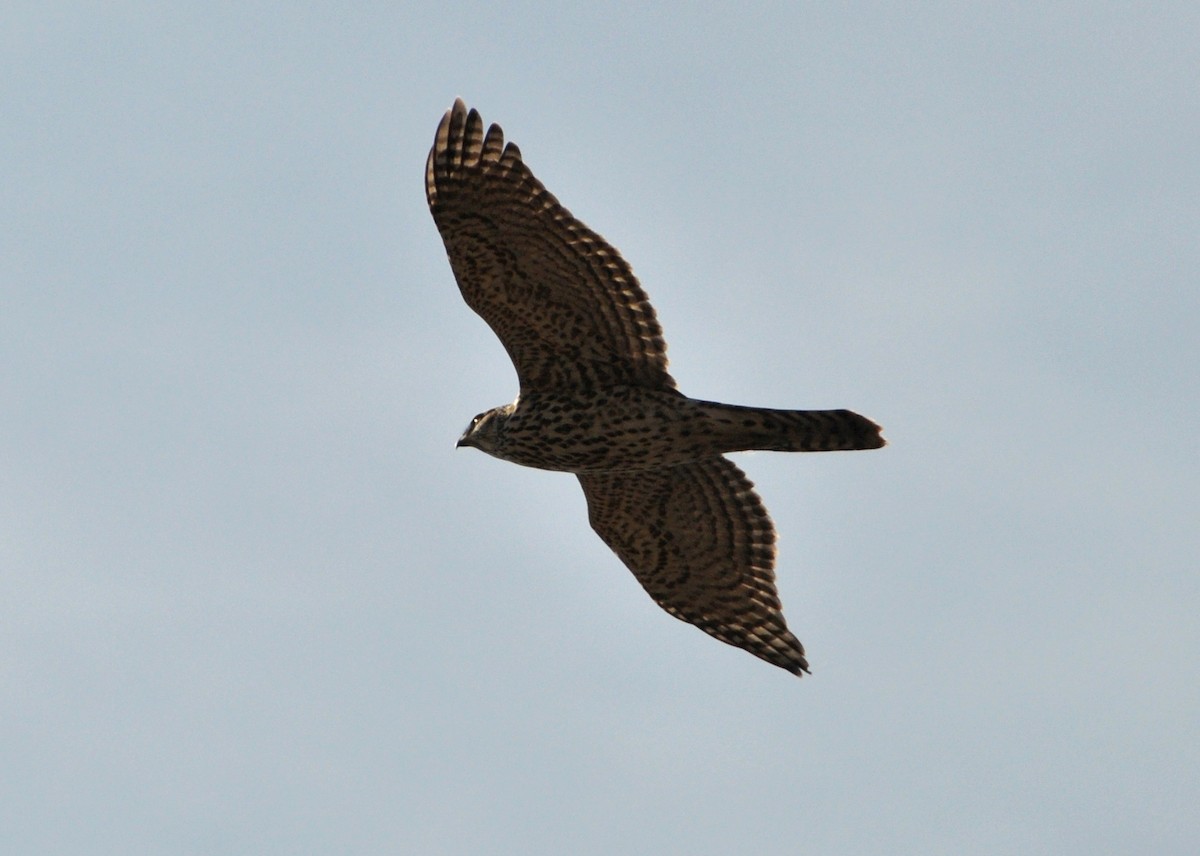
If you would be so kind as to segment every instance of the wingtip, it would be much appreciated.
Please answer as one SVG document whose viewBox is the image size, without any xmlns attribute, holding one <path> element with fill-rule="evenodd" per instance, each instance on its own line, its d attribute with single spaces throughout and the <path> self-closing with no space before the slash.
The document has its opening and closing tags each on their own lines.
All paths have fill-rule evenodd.
<svg viewBox="0 0 1200 856">
<path fill-rule="evenodd" d="M 812 674 L 807 659 L 802 653 L 793 658 L 791 656 L 786 663 L 778 663 L 782 668 L 800 678 Z"/>
<path fill-rule="evenodd" d="M 485 132 L 481 114 L 475 108 L 468 108 L 462 97 L 456 97 L 452 106 L 444 114 L 439 124 L 431 152 L 432 174 L 427 166 L 427 186 L 436 183 L 436 179 L 450 176 L 465 168 L 474 168 L 482 162 L 491 163 L 499 162 L 506 152 L 503 133 L 499 125 L 493 124 Z M 518 161 L 520 155 L 511 145 Z"/>
<path fill-rule="evenodd" d="M 468 113 L 468 109 L 464 101 L 461 97 L 456 97 L 452 105 L 446 112 L 442 120 L 443 124 L 456 123 L 461 123 L 463 117 Z"/>
</svg>

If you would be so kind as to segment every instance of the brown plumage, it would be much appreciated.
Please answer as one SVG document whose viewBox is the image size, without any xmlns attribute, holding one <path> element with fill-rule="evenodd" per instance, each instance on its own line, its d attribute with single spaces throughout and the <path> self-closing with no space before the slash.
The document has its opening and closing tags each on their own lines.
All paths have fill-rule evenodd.
<svg viewBox="0 0 1200 856">
<path fill-rule="evenodd" d="M 591 525 L 663 609 L 713 636 L 794 673 L 808 671 L 803 648 L 784 621 L 774 583 L 775 534 L 770 517 L 746 476 L 722 454 L 742 450 L 821 451 L 877 448 L 885 444 L 875 423 L 847 410 L 799 411 L 744 407 L 690 399 L 677 391 L 667 368 L 666 345 L 654 311 L 627 263 L 614 248 L 576 219 L 536 179 L 496 124 L 485 130 L 480 115 L 457 100 L 441 121 L 426 167 L 426 195 L 463 297 L 500 338 L 517 370 L 520 389 L 517 401 L 477 415 L 458 442 L 522 465 L 577 473 L 587 500 Z"/>
</svg>

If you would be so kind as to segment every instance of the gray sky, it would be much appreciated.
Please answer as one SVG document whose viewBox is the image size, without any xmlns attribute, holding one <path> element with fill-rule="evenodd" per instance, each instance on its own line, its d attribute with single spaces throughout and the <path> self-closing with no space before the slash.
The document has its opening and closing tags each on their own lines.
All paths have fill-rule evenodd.
<svg viewBox="0 0 1200 856">
<path fill-rule="evenodd" d="M 855 4 L 579 4 L 264 4 L 16 4 L 0 28 L 0 847 L 6 853 L 172 854 L 1193 853 L 1200 849 L 1198 488 L 1200 13 L 1194 3 Z M 515 376 L 499 344 L 460 298 L 423 198 L 423 166 L 439 117 L 458 94 L 499 124 L 562 203 L 623 251 L 657 306 L 680 387 L 698 397 L 784 407 L 851 407 L 881 422 L 892 445 L 878 453 L 740 456 L 780 529 L 779 589 L 815 673 L 800 681 L 664 615 L 590 530 L 576 481 L 452 448 L 471 415 L 515 396 Z"/>
</svg>

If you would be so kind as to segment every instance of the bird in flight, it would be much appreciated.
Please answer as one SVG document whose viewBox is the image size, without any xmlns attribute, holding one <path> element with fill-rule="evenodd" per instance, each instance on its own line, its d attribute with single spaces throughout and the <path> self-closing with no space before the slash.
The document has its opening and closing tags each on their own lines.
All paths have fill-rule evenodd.
<svg viewBox="0 0 1200 856">
<path fill-rule="evenodd" d="M 809 671 L 802 644 L 787 627 L 774 583 L 775 533 L 771 519 L 747 476 L 723 455 L 746 450 L 815 452 L 880 448 L 885 443 L 875 422 L 847 410 L 780 410 L 722 404 L 690 398 L 679 392 L 667 369 L 666 344 L 655 313 L 631 269 L 615 248 L 573 216 L 535 177 L 497 124 L 486 129 L 479 114 L 458 99 L 440 122 L 426 165 L 426 197 L 463 297 L 499 337 L 515 367 L 520 385 L 517 400 L 476 415 L 457 443 L 521 465 L 576 474 L 584 492 L 591 526 L 665 611 L 717 638 L 797 675 Z"/>
</svg>

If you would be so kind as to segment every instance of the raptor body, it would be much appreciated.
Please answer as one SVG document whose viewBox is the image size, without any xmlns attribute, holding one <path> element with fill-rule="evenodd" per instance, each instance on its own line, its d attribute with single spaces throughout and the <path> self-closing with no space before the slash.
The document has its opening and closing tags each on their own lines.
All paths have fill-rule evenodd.
<svg viewBox="0 0 1200 856">
<path fill-rule="evenodd" d="M 520 389 L 517 400 L 477 415 L 458 442 L 520 465 L 576 473 L 585 494 L 591 526 L 665 611 L 798 676 L 809 669 L 802 645 L 786 626 L 774 582 L 775 532 L 770 518 L 747 476 L 723 454 L 742 450 L 825 451 L 879 448 L 885 444 L 876 423 L 848 410 L 781 410 L 730 405 L 690 398 L 679 392 L 667 369 L 666 344 L 654 310 L 628 264 L 614 248 L 570 214 L 534 176 L 497 124 L 485 129 L 480 115 L 457 100 L 441 121 L 426 166 L 426 196 L 463 297 L 501 339 L 517 371 Z"/>
</svg>

